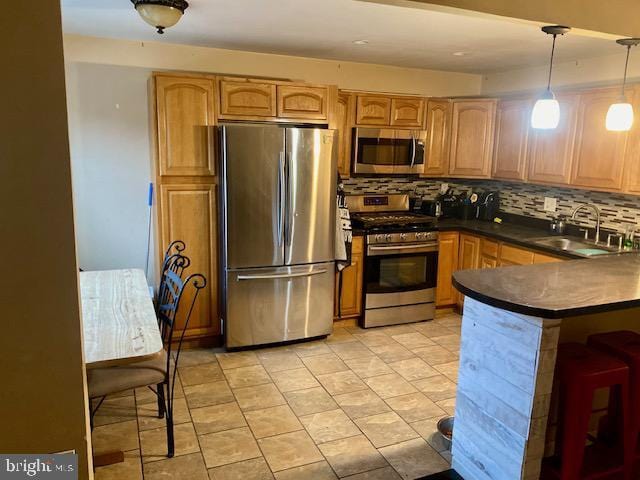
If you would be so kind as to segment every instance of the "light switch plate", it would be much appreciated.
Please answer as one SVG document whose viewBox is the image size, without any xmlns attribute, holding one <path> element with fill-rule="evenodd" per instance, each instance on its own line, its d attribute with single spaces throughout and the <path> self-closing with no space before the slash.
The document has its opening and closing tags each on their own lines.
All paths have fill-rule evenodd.
<svg viewBox="0 0 640 480">
<path fill-rule="evenodd" d="M 557 204 L 557 199 L 553 197 L 544 197 L 544 208 L 543 206 L 544 211 L 549 212 L 556 212 Z"/>
</svg>

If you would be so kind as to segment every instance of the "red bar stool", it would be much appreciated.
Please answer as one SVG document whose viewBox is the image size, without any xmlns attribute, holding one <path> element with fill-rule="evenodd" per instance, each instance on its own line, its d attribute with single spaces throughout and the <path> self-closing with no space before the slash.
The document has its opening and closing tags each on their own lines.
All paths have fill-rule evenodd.
<svg viewBox="0 0 640 480">
<path fill-rule="evenodd" d="M 588 428 L 592 410 L 593 395 L 597 389 L 610 387 L 620 392 L 619 398 L 621 413 L 624 452 L 623 473 L 626 480 L 631 479 L 633 464 L 633 451 L 631 447 L 631 436 L 633 431 L 629 419 L 629 369 L 625 363 L 618 359 L 578 343 L 559 344 L 556 369 L 560 382 L 560 402 L 561 414 L 559 424 L 559 445 L 561 449 L 561 462 L 560 479 L 565 480 L 576 480 L 581 479 Z M 609 408 L 619 407 L 610 403 Z M 619 471 L 621 466 L 617 466 L 615 471 Z M 597 474 L 606 474 L 606 470 Z"/>
<path fill-rule="evenodd" d="M 640 334 L 630 331 L 616 331 L 591 335 L 588 339 L 588 345 L 598 350 L 614 356 L 620 359 L 626 363 L 630 370 L 630 399 L 631 419 L 633 426 L 633 433 L 632 437 L 633 447 L 635 453 L 640 432 Z"/>
</svg>

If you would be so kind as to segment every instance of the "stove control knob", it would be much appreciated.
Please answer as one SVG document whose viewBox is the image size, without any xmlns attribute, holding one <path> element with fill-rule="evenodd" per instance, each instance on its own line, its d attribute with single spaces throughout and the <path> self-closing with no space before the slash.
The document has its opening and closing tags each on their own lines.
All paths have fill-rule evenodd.
<svg viewBox="0 0 640 480">
<path fill-rule="evenodd" d="M 399 236 L 400 240 L 404 240 L 403 241 L 407 239 L 407 234 L 405 233 L 401 233 Z"/>
<path fill-rule="evenodd" d="M 390 234 L 386 234 L 386 236 L 385 237 L 387 242 L 391 242 L 393 238 L 394 237 Z"/>
<path fill-rule="evenodd" d="M 418 240 L 422 240 L 426 239 L 426 232 L 417 232 L 416 235 L 416 239 Z"/>
<path fill-rule="evenodd" d="M 382 234 L 376 234 L 375 236 L 375 240 L 376 242 L 380 242 L 384 241 L 384 237 L 386 237 Z"/>
</svg>

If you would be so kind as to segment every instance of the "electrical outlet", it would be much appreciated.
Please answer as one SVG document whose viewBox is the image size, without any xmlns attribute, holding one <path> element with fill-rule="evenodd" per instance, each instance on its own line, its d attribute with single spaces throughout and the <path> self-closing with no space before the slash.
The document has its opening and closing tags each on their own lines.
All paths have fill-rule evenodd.
<svg viewBox="0 0 640 480">
<path fill-rule="evenodd" d="M 544 197 L 544 205 L 543 207 L 544 211 L 549 212 L 556 212 L 557 204 L 557 199 L 553 197 Z"/>
</svg>

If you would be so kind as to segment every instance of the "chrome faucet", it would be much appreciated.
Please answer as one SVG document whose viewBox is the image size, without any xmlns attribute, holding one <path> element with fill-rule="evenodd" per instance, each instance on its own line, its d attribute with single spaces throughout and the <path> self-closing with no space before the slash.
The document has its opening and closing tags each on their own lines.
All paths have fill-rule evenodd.
<svg viewBox="0 0 640 480">
<path fill-rule="evenodd" d="M 594 243 L 598 244 L 600 239 L 600 211 L 596 205 L 590 203 L 588 204 L 581 204 L 573 210 L 571 217 L 571 221 L 575 219 L 577 213 L 581 210 L 587 208 L 591 208 L 595 212 L 596 218 L 596 231 L 595 236 Z"/>
</svg>

